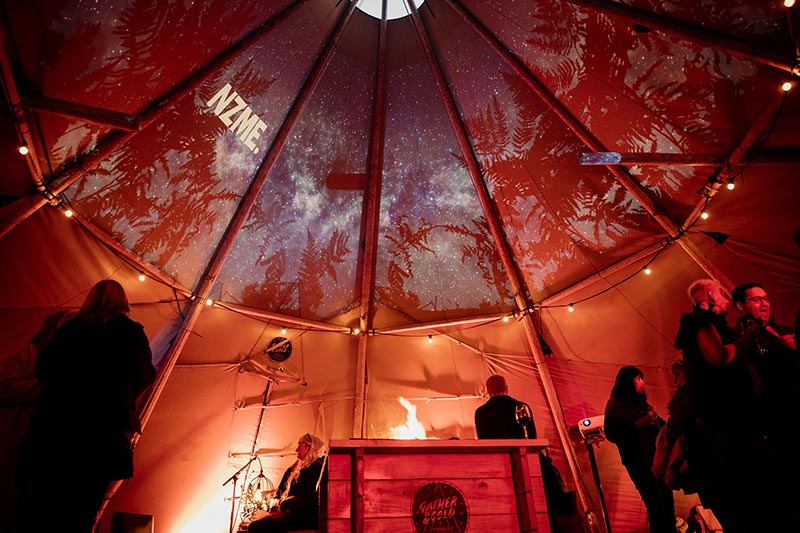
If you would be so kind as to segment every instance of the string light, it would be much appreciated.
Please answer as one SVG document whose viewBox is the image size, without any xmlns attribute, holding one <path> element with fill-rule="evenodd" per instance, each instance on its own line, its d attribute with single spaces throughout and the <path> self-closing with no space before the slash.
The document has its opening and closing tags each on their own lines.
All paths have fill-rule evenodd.
<svg viewBox="0 0 800 533">
<path fill-rule="evenodd" d="M 357 327 L 352 330 L 353 335 L 359 335 L 360 333 L 360 328 Z"/>
<path fill-rule="evenodd" d="M 574 312 L 574 306 L 573 304 L 569 304 L 568 308 L 566 309 L 570 312 Z"/>
<path fill-rule="evenodd" d="M 67 209 L 64 211 L 64 215 L 68 218 L 71 218 L 73 215 L 74 214 L 72 210 L 71 209 Z"/>
<path fill-rule="evenodd" d="M 281 329 L 281 334 L 284 335 L 287 333 L 287 329 L 285 327 Z"/>
<path fill-rule="evenodd" d="M 18 147 L 18 152 L 23 156 L 28 154 L 29 152 L 27 145 L 23 144 Z"/>
<path fill-rule="evenodd" d="M 727 190 L 732 191 L 735 189 L 735 184 L 732 179 L 731 181 L 728 182 L 726 186 Z"/>
<path fill-rule="evenodd" d="M 645 267 L 643 271 L 644 271 L 645 275 L 649 275 L 653 272 L 652 271 L 649 267 Z"/>
<path fill-rule="evenodd" d="M 709 217 L 710 216 L 709 213 L 705 211 L 700 214 L 700 218 L 704 220 L 707 220 Z"/>
<path fill-rule="evenodd" d="M 208 306 L 212 306 L 214 303 L 213 299 L 209 298 L 205 301 L 205 304 Z"/>
<path fill-rule="evenodd" d="M 784 6 L 788 8 L 790 8 L 794 6 L 795 4 L 795 0 L 784 0 Z"/>
<path fill-rule="evenodd" d="M 781 86 L 781 89 L 785 92 L 786 92 L 790 91 L 793 87 L 793 85 L 792 83 L 787 81 L 788 82 L 784 82 Z"/>
<path fill-rule="evenodd" d="M 140 282 L 144 282 L 146 278 L 146 276 L 142 273 L 140 273 L 138 277 L 138 278 Z"/>
<path fill-rule="evenodd" d="M 503 319 L 504 322 L 508 322 L 509 321 L 509 317 L 508 316 L 504 316 Z"/>
<path fill-rule="evenodd" d="M 428 335 L 428 340 L 426 341 L 430 344 L 434 343 L 433 342 L 433 340 L 432 335 Z"/>
</svg>

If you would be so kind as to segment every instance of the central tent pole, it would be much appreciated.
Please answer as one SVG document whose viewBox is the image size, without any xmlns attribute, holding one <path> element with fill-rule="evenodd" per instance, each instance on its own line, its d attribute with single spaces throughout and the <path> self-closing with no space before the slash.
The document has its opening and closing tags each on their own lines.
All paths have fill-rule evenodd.
<svg viewBox="0 0 800 533">
<path fill-rule="evenodd" d="M 386 110 L 386 80 L 387 0 L 382 1 L 382 16 L 380 26 L 378 57 L 374 93 L 374 101 L 368 159 L 368 179 L 364 194 L 364 211 L 362 225 L 362 237 L 363 255 L 360 263 L 361 273 L 360 297 L 361 301 L 359 322 L 362 334 L 358 338 L 353 429 L 352 434 L 354 438 L 365 438 L 365 411 L 367 380 L 366 358 L 367 354 L 368 332 L 373 328 L 375 276 L 384 154 Z"/>
</svg>

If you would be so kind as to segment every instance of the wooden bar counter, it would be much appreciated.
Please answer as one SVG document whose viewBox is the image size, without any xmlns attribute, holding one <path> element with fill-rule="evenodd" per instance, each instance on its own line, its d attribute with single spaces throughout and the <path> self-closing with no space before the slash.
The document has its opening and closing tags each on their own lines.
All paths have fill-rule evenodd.
<svg viewBox="0 0 800 533">
<path fill-rule="evenodd" d="M 326 521 L 328 533 L 477 533 L 498 532 L 507 533 L 550 532 L 538 452 L 549 444 L 546 439 L 480 440 L 365 440 L 332 440 L 328 462 L 327 503 Z"/>
</svg>

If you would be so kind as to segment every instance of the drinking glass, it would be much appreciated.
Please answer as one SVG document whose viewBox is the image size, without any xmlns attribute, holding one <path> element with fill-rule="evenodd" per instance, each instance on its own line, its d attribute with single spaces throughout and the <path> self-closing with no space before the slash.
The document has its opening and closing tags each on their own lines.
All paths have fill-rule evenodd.
<svg viewBox="0 0 800 533">
<path fill-rule="evenodd" d="M 518 403 L 515 408 L 515 416 L 517 423 L 519 423 L 523 429 L 526 438 L 528 438 L 527 429 L 528 424 L 530 424 L 532 420 L 532 415 L 530 409 L 528 405 L 524 403 Z"/>
</svg>

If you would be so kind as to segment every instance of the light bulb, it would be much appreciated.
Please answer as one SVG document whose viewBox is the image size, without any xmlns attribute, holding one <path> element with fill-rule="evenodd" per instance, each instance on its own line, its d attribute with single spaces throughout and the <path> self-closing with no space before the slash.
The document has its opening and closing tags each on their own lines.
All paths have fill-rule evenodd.
<svg viewBox="0 0 800 533">
<path fill-rule="evenodd" d="M 508 316 L 504 316 L 503 319 L 504 322 L 508 322 L 509 321 L 509 317 Z"/>
<path fill-rule="evenodd" d="M 569 312 L 574 312 L 574 308 L 573 304 L 569 304 L 568 308 L 567 308 Z"/>
<path fill-rule="evenodd" d="M 432 335 L 428 335 L 428 336 L 427 342 L 432 345 L 433 341 Z"/>
<path fill-rule="evenodd" d="M 27 146 L 23 144 L 19 146 L 18 150 L 21 155 L 27 155 L 29 152 L 29 150 Z"/>
<path fill-rule="evenodd" d="M 205 301 L 205 304 L 208 306 L 212 306 L 214 303 L 213 299 L 209 298 Z"/>
<path fill-rule="evenodd" d="M 358 328 L 354 328 L 353 330 L 353 334 L 355 335 L 359 335 L 360 333 L 360 329 Z"/>
<path fill-rule="evenodd" d="M 644 272 L 646 275 L 650 275 L 652 272 L 652 270 L 648 267 L 647 266 L 644 270 Z"/>
<path fill-rule="evenodd" d="M 144 282 L 146 278 L 146 276 L 142 273 L 140 273 L 138 277 L 138 278 L 140 282 Z"/>
<path fill-rule="evenodd" d="M 788 8 L 790 8 L 794 6 L 795 4 L 795 0 L 784 0 L 784 6 Z"/>
<path fill-rule="evenodd" d="M 790 91 L 793 87 L 793 85 L 792 83 L 787 81 L 788 82 L 784 82 L 781 86 L 781 89 L 785 92 L 786 92 Z"/>
<path fill-rule="evenodd" d="M 282 328 L 281 330 L 281 334 L 285 335 L 287 333 L 287 329 L 286 328 Z"/>
<path fill-rule="evenodd" d="M 64 211 L 64 215 L 68 218 L 70 218 L 73 216 L 73 212 L 71 209 L 67 209 Z"/>
<path fill-rule="evenodd" d="M 726 188 L 730 191 L 734 190 L 735 188 L 735 183 L 732 181 L 731 181 L 727 183 Z"/>
<path fill-rule="evenodd" d="M 709 213 L 704 211 L 704 212 L 701 213 L 700 218 L 704 220 L 707 220 L 709 217 L 710 216 Z"/>
</svg>

